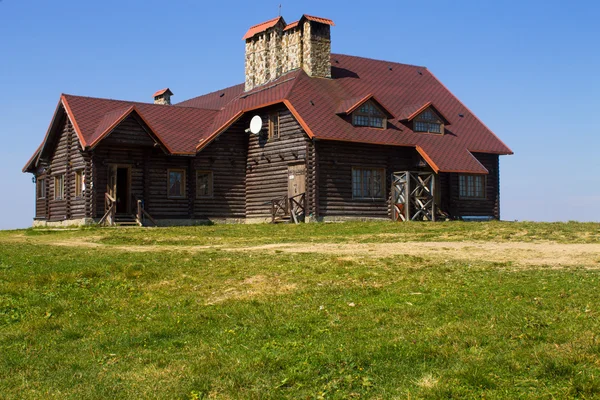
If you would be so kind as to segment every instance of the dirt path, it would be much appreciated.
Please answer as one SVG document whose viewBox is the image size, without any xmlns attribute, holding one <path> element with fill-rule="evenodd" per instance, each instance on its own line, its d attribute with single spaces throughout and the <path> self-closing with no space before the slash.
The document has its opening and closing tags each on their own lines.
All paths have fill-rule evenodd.
<svg viewBox="0 0 600 400">
<path fill-rule="evenodd" d="M 561 266 L 581 265 L 600 269 L 600 244 L 569 244 L 547 243 L 504 243 L 482 242 L 397 242 L 393 243 L 345 244 L 330 244 L 326 243 L 305 245 L 297 243 L 289 244 L 276 244 L 235 249 L 247 251 L 254 250 L 263 250 L 277 252 L 308 253 L 313 252 L 342 255 L 374 257 L 378 258 L 399 255 L 419 256 L 431 259 L 450 260 L 471 260 L 507 263 L 511 261 L 514 265 Z"/>
<path fill-rule="evenodd" d="M 233 247 L 222 245 L 205 246 L 153 245 L 107 245 L 91 241 L 57 241 L 49 244 L 64 246 L 84 247 L 135 252 L 180 251 L 196 252 L 211 249 L 240 252 L 259 251 L 271 253 L 314 253 L 362 257 L 380 258 L 401 255 L 418 256 L 434 260 L 466 260 L 508 263 L 517 266 L 546 266 L 557 267 L 579 265 L 600 270 L 600 244 L 565 244 L 546 242 L 541 243 L 507 242 L 500 243 L 467 241 L 463 242 L 402 242 L 380 243 L 289 243 L 239 247 Z"/>
</svg>

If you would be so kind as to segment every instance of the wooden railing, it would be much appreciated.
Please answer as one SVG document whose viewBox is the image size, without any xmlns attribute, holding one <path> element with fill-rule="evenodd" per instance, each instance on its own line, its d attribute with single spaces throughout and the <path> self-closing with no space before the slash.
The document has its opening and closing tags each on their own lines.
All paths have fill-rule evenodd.
<svg viewBox="0 0 600 400">
<path fill-rule="evenodd" d="M 270 222 L 275 223 L 277 219 L 288 216 L 289 209 L 288 206 L 288 201 L 287 196 L 280 196 L 273 199 L 269 202 L 271 205 L 271 216 L 272 218 Z"/>
<path fill-rule="evenodd" d="M 107 193 L 105 193 L 105 204 L 104 211 L 105 211 L 104 215 L 98 223 L 98 225 L 107 224 L 108 226 L 112 226 L 115 224 L 116 206 L 117 204 L 115 199 Z"/>
<path fill-rule="evenodd" d="M 306 213 L 306 198 L 305 193 L 303 193 L 289 198 L 289 206 L 291 217 L 297 225 L 301 219 L 304 220 Z"/>
<path fill-rule="evenodd" d="M 288 198 L 287 196 L 280 196 L 273 199 L 266 203 L 271 205 L 271 222 L 274 223 L 286 217 L 289 217 L 297 224 L 305 219 L 306 211 L 306 197 L 304 193 Z"/>
<path fill-rule="evenodd" d="M 132 200 L 131 204 L 132 208 L 132 213 L 135 217 L 136 221 L 139 226 L 143 226 L 146 219 L 150 220 L 156 227 L 158 225 L 151 215 L 145 210 L 143 200 L 138 199 L 135 195 L 132 194 Z"/>
</svg>

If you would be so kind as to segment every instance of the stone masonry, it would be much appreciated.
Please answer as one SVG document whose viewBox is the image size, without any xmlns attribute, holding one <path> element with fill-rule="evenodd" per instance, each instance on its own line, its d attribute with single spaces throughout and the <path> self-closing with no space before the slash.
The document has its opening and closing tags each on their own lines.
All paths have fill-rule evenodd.
<svg viewBox="0 0 600 400">
<path fill-rule="evenodd" d="M 331 52 L 330 25 L 303 19 L 295 26 L 287 28 L 282 18 L 276 25 L 247 39 L 245 46 L 245 90 L 247 91 L 272 81 L 284 74 L 295 69 L 302 68 L 310 77 L 331 78 L 330 54 Z"/>
</svg>

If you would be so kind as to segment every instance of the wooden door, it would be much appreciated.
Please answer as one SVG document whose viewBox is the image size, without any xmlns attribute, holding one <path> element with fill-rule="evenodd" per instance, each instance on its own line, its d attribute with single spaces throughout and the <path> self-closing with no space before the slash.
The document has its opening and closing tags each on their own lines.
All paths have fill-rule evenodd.
<svg viewBox="0 0 600 400">
<path fill-rule="evenodd" d="M 302 164 L 293 164 L 288 166 L 288 198 L 289 198 L 305 193 L 306 175 L 306 166 L 303 162 Z"/>
</svg>

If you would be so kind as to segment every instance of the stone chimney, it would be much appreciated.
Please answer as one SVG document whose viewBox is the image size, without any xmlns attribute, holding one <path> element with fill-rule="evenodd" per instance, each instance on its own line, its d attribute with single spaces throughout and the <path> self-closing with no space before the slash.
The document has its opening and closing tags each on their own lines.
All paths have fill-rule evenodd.
<svg viewBox="0 0 600 400">
<path fill-rule="evenodd" d="M 153 98 L 154 96 L 154 104 L 165 105 L 171 105 L 171 101 L 170 99 L 173 94 L 170 90 L 169 88 L 165 88 L 154 93 Z"/>
<path fill-rule="evenodd" d="M 290 24 L 286 24 L 283 18 L 279 17 L 251 27 L 244 37 L 246 43 L 245 66 L 245 90 L 247 91 L 274 80 L 288 72 L 302 67 L 309 76 L 314 77 L 331 78 L 330 55 L 331 51 L 330 26 L 334 25 L 333 21 L 327 19 L 303 15 L 301 19 Z"/>
</svg>

